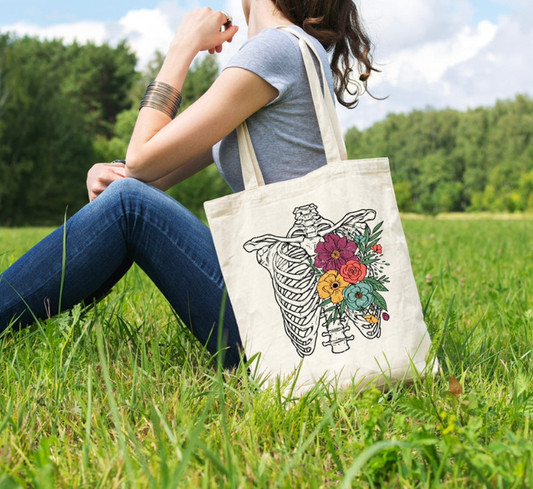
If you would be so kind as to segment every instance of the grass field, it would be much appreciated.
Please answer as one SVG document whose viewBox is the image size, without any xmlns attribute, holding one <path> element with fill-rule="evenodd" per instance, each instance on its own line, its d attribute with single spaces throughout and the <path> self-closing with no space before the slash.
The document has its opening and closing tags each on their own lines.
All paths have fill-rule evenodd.
<svg viewBox="0 0 533 489">
<path fill-rule="evenodd" d="M 106 300 L 85 314 L 78 309 L 20 333 L 0 337 L 0 489 L 20 487 L 237 488 L 346 488 L 485 487 L 508 488 L 533 487 L 533 426 L 529 426 L 533 412 L 533 220 L 408 219 L 404 220 L 414 271 L 441 368 L 438 376 L 407 386 L 398 386 L 386 394 L 377 391 L 325 393 L 317 388 L 298 400 L 286 401 L 275 389 L 259 391 L 243 370 L 232 375 L 220 371 L 177 321 L 159 293 L 138 270 L 133 269 Z M 40 229 L 4 230 L 0 230 L 0 271 L 48 231 Z"/>
</svg>

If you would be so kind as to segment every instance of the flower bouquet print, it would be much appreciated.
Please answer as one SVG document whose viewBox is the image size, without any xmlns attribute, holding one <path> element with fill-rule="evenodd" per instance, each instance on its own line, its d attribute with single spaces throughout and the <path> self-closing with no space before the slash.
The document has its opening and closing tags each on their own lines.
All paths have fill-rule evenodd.
<svg viewBox="0 0 533 489">
<path fill-rule="evenodd" d="M 380 337 L 382 320 L 388 321 L 387 303 L 384 295 L 388 290 L 386 285 L 389 281 L 385 271 L 389 264 L 384 260 L 382 247 L 379 243 L 382 232 L 383 221 L 371 228 L 368 223 L 376 218 L 376 211 L 368 208 L 349 213 L 336 224 L 320 216 L 316 205 L 310 204 L 294 209 L 294 224 L 285 237 L 266 235 L 254 238 L 243 244 L 246 251 L 255 252 L 259 263 L 268 270 L 271 276 L 274 295 L 281 312 L 286 333 L 300 357 L 312 356 L 317 347 L 330 349 L 331 353 L 337 355 L 345 353 L 350 349 L 350 342 L 358 337 L 370 340 Z"/>
</svg>

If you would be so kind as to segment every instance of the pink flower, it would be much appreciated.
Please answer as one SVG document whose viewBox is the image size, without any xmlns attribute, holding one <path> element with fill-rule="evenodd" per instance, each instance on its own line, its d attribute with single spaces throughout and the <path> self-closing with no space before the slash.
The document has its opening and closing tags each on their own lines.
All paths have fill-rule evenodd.
<svg viewBox="0 0 533 489">
<path fill-rule="evenodd" d="M 314 264 L 317 268 L 322 268 L 324 272 L 331 270 L 335 270 L 340 273 L 340 268 L 349 261 L 354 259 L 357 246 L 355 242 L 349 240 L 345 237 L 340 237 L 332 233 L 326 235 L 323 242 L 319 242 L 315 249 L 315 253 L 317 253 Z"/>
</svg>

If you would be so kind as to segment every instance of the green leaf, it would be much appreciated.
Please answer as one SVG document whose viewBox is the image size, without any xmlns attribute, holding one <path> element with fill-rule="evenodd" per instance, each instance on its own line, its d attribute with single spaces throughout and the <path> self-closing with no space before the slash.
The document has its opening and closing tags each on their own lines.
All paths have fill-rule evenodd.
<svg viewBox="0 0 533 489">
<path fill-rule="evenodd" d="M 373 286 L 373 287 L 376 291 L 380 291 L 387 292 L 388 290 L 381 282 L 375 279 L 368 277 L 366 277 L 362 282 L 368 283 Z"/>
<path fill-rule="evenodd" d="M 381 222 L 375 226 L 372 232 L 372 234 L 374 234 L 382 227 L 383 223 L 383 221 Z"/>
<path fill-rule="evenodd" d="M 374 291 L 373 294 L 375 304 L 382 309 L 386 311 L 388 310 L 386 301 L 385 300 L 381 294 L 378 293 L 380 292 Z"/>
<path fill-rule="evenodd" d="M 320 302 L 320 307 L 324 307 L 332 302 L 331 299 L 331 298 L 324 300 L 321 304 Z"/>
<path fill-rule="evenodd" d="M 343 300 L 341 304 L 340 311 L 340 315 L 341 317 L 344 313 L 346 308 L 346 301 Z"/>
<path fill-rule="evenodd" d="M 378 241 L 381 236 L 382 232 L 382 231 L 379 232 L 375 234 L 373 234 L 369 237 L 374 241 L 374 240 Z"/>
<path fill-rule="evenodd" d="M 495 442 L 490 443 L 489 447 L 488 447 L 490 451 L 494 453 L 496 455 L 505 454 L 509 452 L 510 447 L 502 442 L 498 441 L 493 441 Z"/>
<path fill-rule="evenodd" d="M 363 265 L 368 265 L 376 262 L 379 261 L 379 258 L 376 258 L 372 259 L 365 259 L 360 261 L 360 263 L 365 264 Z"/>
</svg>

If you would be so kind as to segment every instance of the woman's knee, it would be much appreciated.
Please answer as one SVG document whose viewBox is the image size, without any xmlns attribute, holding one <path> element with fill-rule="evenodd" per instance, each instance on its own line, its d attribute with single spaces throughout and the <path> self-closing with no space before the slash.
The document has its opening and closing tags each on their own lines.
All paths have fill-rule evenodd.
<svg viewBox="0 0 533 489">
<path fill-rule="evenodd" d="M 111 183 L 107 188 L 100 196 L 96 198 L 94 202 L 100 200 L 100 204 L 108 206 L 109 205 L 120 205 L 126 208 L 128 208 L 131 204 L 143 199 L 143 196 L 152 191 L 153 187 L 141 181 L 131 178 L 122 178 Z"/>
<path fill-rule="evenodd" d="M 112 193 L 126 193 L 128 194 L 141 192 L 150 188 L 149 185 L 136 179 L 132 178 L 122 178 L 112 182 L 104 192 L 102 195 L 105 195 L 107 192 Z"/>
<path fill-rule="evenodd" d="M 164 213 L 176 216 L 182 212 L 188 212 L 184 207 L 164 192 L 148 184 L 132 178 L 125 178 L 112 182 L 109 186 L 95 201 L 102 199 L 101 204 L 106 207 L 121 208 L 124 214 L 128 215 L 132 214 L 136 216 L 140 215 L 144 215 L 148 218 L 154 212 L 158 214 Z"/>
</svg>

